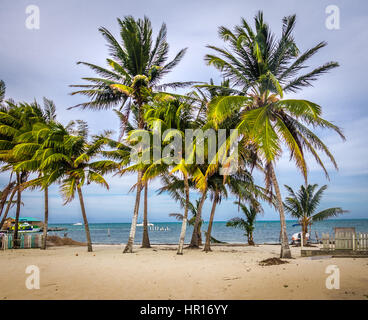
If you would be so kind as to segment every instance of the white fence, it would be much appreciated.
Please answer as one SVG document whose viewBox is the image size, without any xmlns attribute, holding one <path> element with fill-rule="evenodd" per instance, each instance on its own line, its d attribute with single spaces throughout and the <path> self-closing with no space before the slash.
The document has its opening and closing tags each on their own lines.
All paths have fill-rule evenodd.
<svg viewBox="0 0 368 320">
<path fill-rule="evenodd" d="M 368 251 L 368 233 L 356 233 L 342 232 L 340 231 L 335 234 L 335 237 L 331 236 L 327 233 L 322 233 L 322 243 L 323 249 L 330 250 L 345 250 L 364 251 Z"/>
</svg>

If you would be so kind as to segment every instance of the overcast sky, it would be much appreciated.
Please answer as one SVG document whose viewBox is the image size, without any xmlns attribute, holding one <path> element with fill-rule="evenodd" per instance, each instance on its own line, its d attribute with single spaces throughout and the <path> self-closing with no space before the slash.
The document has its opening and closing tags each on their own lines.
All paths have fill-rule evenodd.
<svg viewBox="0 0 368 320">
<path fill-rule="evenodd" d="M 366 1 L 326 1 L 322 0 L 306 1 L 254 1 L 246 0 L 208 1 L 188 0 L 184 1 L 144 0 L 129 1 L 123 0 L 92 1 L 88 0 L 46 0 L 40 1 L 0 0 L 0 77 L 7 85 L 6 97 L 21 101 L 41 100 L 43 96 L 53 99 L 57 106 L 58 119 L 64 124 L 73 119 L 83 119 L 89 122 L 92 134 L 108 129 L 118 130 L 119 124 L 112 111 L 66 110 L 70 106 L 86 101 L 83 97 L 70 96 L 69 84 L 82 84 L 81 77 L 95 75 L 85 67 L 75 64 L 81 60 L 104 66 L 108 54 L 105 41 L 98 31 L 99 26 L 104 26 L 118 36 L 117 18 L 132 15 L 136 18 L 148 16 L 156 33 L 163 21 L 167 24 L 171 58 L 183 47 L 189 47 L 186 56 L 176 69 L 166 78 L 166 82 L 191 80 L 208 81 L 211 77 L 218 83 L 221 79 L 219 72 L 204 63 L 204 55 L 209 52 L 207 44 L 223 45 L 217 34 L 218 27 L 222 25 L 231 28 L 240 22 L 241 16 L 251 21 L 258 10 L 263 10 L 265 19 L 278 36 L 281 30 L 281 20 L 284 16 L 297 13 L 295 36 L 299 48 L 302 52 L 324 39 L 329 45 L 309 61 L 311 66 L 317 66 L 331 60 L 338 61 L 341 66 L 318 80 L 313 87 L 304 90 L 296 96 L 313 101 L 323 106 L 323 116 L 343 128 L 347 141 L 343 142 L 332 132 L 319 132 L 339 163 L 339 171 L 334 171 L 330 165 L 330 181 L 326 180 L 324 174 L 313 161 L 309 161 L 309 183 L 328 184 L 329 187 L 321 204 L 321 209 L 332 206 L 340 206 L 350 211 L 344 218 L 368 218 L 368 156 L 367 147 L 368 117 L 366 104 L 368 48 L 367 42 L 368 6 Z M 134 194 L 128 192 L 135 180 L 135 176 L 109 177 L 110 192 L 95 186 L 84 187 L 86 209 L 90 222 L 129 222 L 133 212 Z M 56 186 L 50 188 L 50 222 L 74 222 L 82 220 L 77 199 L 64 208 Z M 149 196 L 149 221 L 170 221 L 167 214 L 181 210 L 167 195 L 157 196 L 155 191 L 160 184 L 153 182 Z M 284 183 L 296 188 L 303 184 L 303 179 L 285 154 L 275 167 L 285 196 Z M 43 217 L 43 196 L 39 191 L 24 192 L 22 216 Z M 37 5 L 40 10 L 40 30 L 30 30 L 25 27 L 27 5 Z M 326 26 L 326 7 L 332 4 L 340 8 L 340 30 L 329 30 Z M 229 198 L 218 207 L 215 220 L 224 221 L 239 214 Z M 261 220 L 278 220 L 278 215 L 266 205 Z M 204 207 L 204 219 L 208 220 L 210 205 L 209 201 Z M 9 176 L 2 174 L 0 178 L 1 187 L 7 183 Z"/>
</svg>

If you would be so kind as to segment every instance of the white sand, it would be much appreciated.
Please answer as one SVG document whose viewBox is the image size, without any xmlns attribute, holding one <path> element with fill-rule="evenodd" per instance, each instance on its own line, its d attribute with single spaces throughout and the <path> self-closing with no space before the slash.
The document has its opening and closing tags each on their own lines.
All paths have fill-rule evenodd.
<svg viewBox="0 0 368 320">
<path fill-rule="evenodd" d="M 153 250 L 136 247 L 133 254 L 122 254 L 121 246 L 95 245 L 93 253 L 86 253 L 86 247 L 54 247 L 44 251 L 37 249 L 10 250 L 0 252 L 0 299 L 363 299 L 368 300 L 368 258 L 340 258 L 312 260 L 308 258 L 300 258 L 300 248 L 292 248 L 293 255 L 296 259 L 289 260 L 289 264 L 263 267 L 258 265 L 259 261 L 272 257 L 278 257 L 280 246 L 264 245 L 258 247 L 220 246 L 213 247 L 213 251 L 207 254 L 200 250 L 185 250 L 183 256 L 177 256 L 175 246 L 153 246 Z M 25 285 L 25 281 L 28 276 L 25 272 L 27 265 L 37 265 L 40 269 L 40 290 L 28 290 Z M 327 265 L 337 265 L 340 270 L 340 290 L 327 290 L 325 283 L 328 276 L 325 272 Z"/>
</svg>

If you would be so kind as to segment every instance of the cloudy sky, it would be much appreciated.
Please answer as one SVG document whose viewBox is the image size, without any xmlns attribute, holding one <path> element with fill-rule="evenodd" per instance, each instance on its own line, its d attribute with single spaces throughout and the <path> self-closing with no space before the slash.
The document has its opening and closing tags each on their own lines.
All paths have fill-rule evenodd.
<svg viewBox="0 0 368 320">
<path fill-rule="evenodd" d="M 165 79 L 169 82 L 190 80 L 207 81 L 212 78 L 218 83 L 221 79 L 219 72 L 204 63 L 203 57 L 208 51 L 206 44 L 223 45 L 217 35 L 217 28 L 222 25 L 232 28 L 243 17 L 251 21 L 258 10 L 263 10 L 266 20 L 276 34 L 280 34 L 281 20 L 284 16 L 297 13 L 295 36 L 299 48 L 302 52 L 324 39 L 329 45 L 309 61 L 312 67 L 331 60 L 338 61 L 341 66 L 318 80 L 313 87 L 305 89 L 297 96 L 319 103 L 323 108 L 324 117 L 343 128 L 348 141 L 344 142 L 330 132 L 319 132 L 333 153 L 339 165 L 339 171 L 334 171 L 330 165 L 330 182 L 314 162 L 310 161 L 309 182 L 330 185 L 320 208 L 330 206 L 340 206 L 351 211 L 345 218 L 368 218 L 368 154 L 367 149 L 368 117 L 365 94 L 367 87 L 366 74 L 368 59 L 367 31 L 368 5 L 365 0 L 347 1 L 289 1 L 231 0 L 218 2 L 211 0 L 169 0 L 138 0 L 134 1 L 118 0 L 97 1 L 85 0 L 27 0 L 0 0 L 0 77 L 7 85 L 7 97 L 20 101 L 41 100 L 44 95 L 56 102 L 59 121 L 66 123 L 72 119 L 83 119 L 88 121 L 92 134 L 108 129 L 118 129 L 119 123 L 112 111 L 65 110 L 69 107 L 85 101 L 84 97 L 70 96 L 69 84 L 81 84 L 81 77 L 94 75 L 88 69 L 75 63 L 81 60 L 104 66 L 108 54 L 105 41 L 97 30 L 102 25 L 118 36 L 117 18 L 132 15 L 137 18 L 145 15 L 149 17 L 156 33 L 163 22 L 167 23 L 171 57 L 183 47 L 189 47 L 186 56 L 177 68 Z M 135 194 L 128 192 L 136 178 L 132 176 L 108 177 L 111 189 L 107 191 L 95 186 L 89 186 L 84 189 L 87 212 L 90 222 L 129 222 L 132 215 Z M 56 186 L 50 189 L 50 222 L 73 222 L 81 220 L 79 205 L 76 199 L 64 208 Z M 170 221 L 167 214 L 181 210 L 167 195 L 157 196 L 155 191 L 160 184 L 153 182 L 149 196 L 149 207 L 150 221 Z M 297 189 L 304 181 L 285 153 L 276 168 L 281 186 L 287 184 Z M 43 204 L 42 193 L 36 191 L 24 193 L 23 200 L 22 216 L 42 217 Z M 26 8 L 30 5 L 37 5 L 40 10 L 40 30 L 30 30 L 26 28 Z M 337 5 L 340 11 L 340 27 L 337 31 L 326 28 L 326 6 Z M 238 215 L 236 208 L 232 203 L 235 199 L 228 199 L 220 205 L 216 214 L 216 220 L 223 221 Z M 266 205 L 261 220 L 277 220 L 278 215 Z M 9 177 L 3 173 L 0 177 L 1 187 L 7 183 Z M 209 217 L 210 203 L 206 203 L 204 213 L 205 220 Z M 257 177 L 258 182 L 262 184 L 262 179 Z"/>
</svg>

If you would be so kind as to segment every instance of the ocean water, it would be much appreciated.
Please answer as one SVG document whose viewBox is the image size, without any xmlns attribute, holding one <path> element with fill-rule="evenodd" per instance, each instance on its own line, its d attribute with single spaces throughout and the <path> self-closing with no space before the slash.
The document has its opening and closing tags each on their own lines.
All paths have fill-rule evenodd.
<svg viewBox="0 0 368 320">
<path fill-rule="evenodd" d="M 96 244 L 117 244 L 126 243 L 129 237 L 130 223 L 89 223 L 92 242 Z M 153 229 L 149 230 L 149 236 L 151 244 L 176 244 L 179 238 L 181 227 L 181 222 L 163 222 L 159 223 L 154 223 Z M 315 232 L 321 239 L 322 233 L 328 233 L 333 234 L 333 227 L 355 227 L 357 232 L 368 232 L 368 219 L 356 219 L 346 220 L 341 219 L 337 220 L 328 220 L 315 223 L 312 226 L 311 239 L 316 240 Z M 255 226 L 254 239 L 256 243 L 273 243 L 278 242 L 280 231 L 280 221 L 258 221 Z M 226 227 L 226 222 L 214 222 L 212 232 L 212 236 L 221 241 L 231 243 L 246 243 L 247 240 L 242 230 L 228 227 Z M 48 232 L 52 235 L 58 235 L 62 237 L 66 235 L 74 240 L 83 242 L 86 241 L 84 226 L 75 226 L 71 224 L 50 224 L 50 227 L 62 227 L 69 230 L 56 232 Z M 301 226 L 292 226 L 298 222 L 295 221 L 287 221 L 287 230 L 290 241 L 292 233 L 301 232 Z M 141 243 L 143 227 L 137 227 L 135 243 Z M 190 242 L 192 231 L 192 227 L 188 225 L 185 240 L 186 243 Z M 208 223 L 202 224 L 202 231 L 207 230 Z"/>
</svg>

